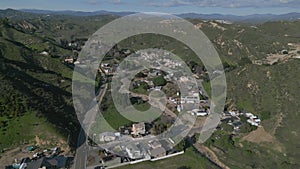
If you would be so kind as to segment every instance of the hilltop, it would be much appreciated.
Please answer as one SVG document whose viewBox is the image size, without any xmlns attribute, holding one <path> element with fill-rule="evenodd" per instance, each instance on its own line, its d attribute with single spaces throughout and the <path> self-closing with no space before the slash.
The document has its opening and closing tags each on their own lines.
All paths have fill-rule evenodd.
<svg viewBox="0 0 300 169">
<path fill-rule="evenodd" d="M 173 14 L 175 15 L 184 18 L 194 19 L 211 20 L 223 20 L 238 23 L 259 24 L 272 21 L 294 21 L 299 20 L 300 16 L 300 13 L 294 12 L 290 13 L 282 14 L 275 15 L 277 14 L 255 14 L 242 16 L 236 15 L 214 14 L 207 14 L 191 13 Z M 24 9 L 16 10 L 12 9 L 8 9 L 4 10 L 0 10 L 1 12 L 0 17 L 11 16 L 16 17 L 20 17 L 20 12 L 25 12 L 25 16 L 31 16 L 35 14 L 38 15 L 52 15 L 77 16 L 81 17 L 86 16 L 86 17 L 106 15 L 120 17 L 136 13 L 136 12 L 127 11 L 121 12 L 106 11 L 104 10 L 89 12 L 81 11 L 63 10 L 59 11 L 51 10 L 26 9 Z"/>
</svg>

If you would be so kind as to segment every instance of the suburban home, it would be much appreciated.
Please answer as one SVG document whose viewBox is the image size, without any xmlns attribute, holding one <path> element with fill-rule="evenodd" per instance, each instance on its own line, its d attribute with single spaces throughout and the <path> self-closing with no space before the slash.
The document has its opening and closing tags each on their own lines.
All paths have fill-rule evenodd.
<svg viewBox="0 0 300 169">
<path fill-rule="evenodd" d="M 232 125 L 234 129 L 235 130 L 239 130 L 240 128 L 243 124 L 241 121 L 234 121 L 232 124 Z"/>
<path fill-rule="evenodd" d="M 197 116 L 207 116 L 208 114 L 208 112 L 204 109 L 195 109 L 191 111 L 191 114 Z"/>
<path fill-rule="evenodd" d="M 143 155 L 139 147 L 138 148 L 136 144 L 130 144 L 128 145 L 127 145 L 125 149 L 127 153 L 129 158 L 132 159 L 142 159 L 143 157 Z"/>
<path fill-rule="evenodd" d="M 144 135 L 146 132 L 145 127 L 145 123 L 144 122 L 140 122 L 140 123 L 133 124 L 132 127 L 132 135 L 136 135 L 136 136 L 140 135 Z"/>
<path fill-rule="evenodd" d="M 150 150 L 150 153 L 149 151 L 151 158 L 157 158 L 161 157 L 166 156 L 166 151 L 163 147 L 160 147 Z"/>
<path fill-rule="evenodd" d="M 149 146 L 153 149 L 157 149 L 156 148 L 162 147 L 161 143 L 157 140 L 152 140 L 149 142 Z"/>
<path fill-rule="evenodd" d="M 194 94 L 192 95 L 194 96 L 189 96 L 181 97 L 181 104 L 186 104 L 184 103 L 191 104 L 200 103 L 200 101 L 198 93 Z"/>
<path fill-rule="evenodd" d="M 50 54 L 48 52 L 44 51 L 39 54 L 41 55 L 48 56 Z"/>
<path fill-rule="evenodd" d="M 56 156 L 52 158 L 43 157 L 39 159 L 31 161 L 26 164 L 26 169 L 55 169 L 62 169 L 67 168 L 68 162 L 68 157 L 62 156 Z"/>
<path fill-rule="evenodd" d="M 99 141 L 102 142 L 108 142 L 115 141 L 117 136 L 116 135 L 115 133 L 109 132 L 106 132 L 99 134 Z"/>
<path fill-rule="evenodd" d="M 65 58 L 64 62 L 67 63 L 73 63 L 74 61 L 73 57 L 68 57 L 70 58 Z"/>
</svg>

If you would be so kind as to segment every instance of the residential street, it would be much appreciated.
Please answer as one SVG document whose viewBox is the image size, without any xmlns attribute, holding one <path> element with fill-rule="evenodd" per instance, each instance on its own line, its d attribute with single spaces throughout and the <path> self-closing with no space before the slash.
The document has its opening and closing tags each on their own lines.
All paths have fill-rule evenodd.
<svg viewBox="0 0 300 169">
<path fill-rule="evenodd" d="M 78 141 L 77 145 L 78 147 L 76 151 L 76 156 L 75 154 L 73 169 L 85 169 L 86 167 L 87 156 L 89 148 L 89 146 L 87 143 L 87 135 L 83 129 L 82 128 L 78 137 Z M 93 118 L 94 120 L 96 116 L 98 111 L 98 104 L 97 104 L 88 112 L 87 112 L 84 120 L 88 126 L 85 128 L 90 128 L 91 123 L 92 125 Z M 101 86 L 98 92 L 98 94 L 96 98 L 95 99 L 97 98 L 99 103 L 101 103 L 103 96 L 104 96 L 107 89 L 107 82 L 106 84 Z"/>
</svg>

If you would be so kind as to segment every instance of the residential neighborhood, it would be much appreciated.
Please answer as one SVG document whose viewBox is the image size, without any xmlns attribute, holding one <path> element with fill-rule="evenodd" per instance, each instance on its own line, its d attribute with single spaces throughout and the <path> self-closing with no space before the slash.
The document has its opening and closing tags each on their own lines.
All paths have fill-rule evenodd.
<svg viewBox="0 0 300 169">
<path fill-rule="evenodd" d="M 159 132 L 152 132 L 158 129 L 155 122 L 148 121 L 144 121 L 133 123 L 129 126 L 120 126 L 118 131 L 112 132 L 94 133 L 92 138 L 89 143 L 92 147 L 88 154 L 88 168 L 99 167 L 113 168 L 118 166 L 134 164 L 145 161 L 154 161 L 175 156 L 184 153 L 184 150 L 176 148 L 178 138 L 183 139 L 188 135 L 194 135 L 202 130 L 195 130 L 200 127 L 193 124 L 185 125 L 189 122 L 198 120 L 203 121 L 212 113 L 210 107 L 211 105 L 209 97 L 201 84 L 201 79 L 193 79 L 198 76 L 186 76 L 176 70 L 183 65 L 178 61 L 170 60 L 170 54 L 158 51 L 159 54 L 143 52 L 139 52 L 132 57 L 127 57 L 127 62 L 138 62 L 152 65 L 150 70 L 144 68 L 128 83 L 123 83 L 119 90 L 120 93 L 129 93 L 131 98 L 143 100 L 136 104 L 144 103 L 150 100 L 146 95 L 154 91 L 163 91 L 167 98 L 167 107 L 162 110 L 158 103 L 151 105 L 164 111 L 163 117 L 168 118 L 170 125 L 173 125 L 167 136 L 156 134 L 166 132 L 166 129 Z M 223 123 L 232 126 L 234 134 L 238 134 L 241 126 L 247 123 L 253 126 L 259 126 L 261 121 L 258 117 L 249 112 L 234 110 L 226 110 L 220 115 L 221 119 L 220 125 Z M 112 65 L 108 63 L 102 63 L 100 67 L 99 72 L 108 77 L 116 73 L 120 81 L 125 82 L 127 77 L 130 76 L 130 68 L 117 64 Z M 176 88 L 167 88 L 172 80 L 178 81 L 179 86 Z M 129 90 L 125 88 L 126 84 L 130 85 Z M 242 116 L 248 119 L 246 121 L 241 120 Z M 204 71 L 199 76 L 204 76 Z M 175 121 L 178 116 L 180 119 Z M 136 57 L 140 55 L 144 57 Z M 121 70 L 124 68 L 129 70 Z M 119 66 L 118 70 L 115 68 Z"/>
<path fill-rule="evenodd" d="M 28 156 L 20 159 L 15 159 L 15 163 L 6 167 L 5 169 L 56 169 L 65 169 L 70 168 L 73 162 L 74 157 L 70 156 L 66 156 L 62 154 L 62 151 L 59 147 L 55 147 L 50 149 L 46 149 L 42 150 L 42 149 L 36 146 L 27 146 L 23 151 L 28 154 L 33 154 L 32 156 Z"/>
<path fill-rule="evenodd" d="M 296 169 L 300 168 L 299 152 L 300 129 L 298 124 L 300 117 L 299 96 L 300 62 L 300 0 L 259 0 L 251 1 L 225 0 L 221 1 L 211 0 L 142 0 L 80 0 L 64 1 L 10 0 L 1 0 L 0 6 L 0 169 L 104 169 L 108 168 L 125 169 L 162 169 L 166 168 L 183 169 Z"/>
</svg>

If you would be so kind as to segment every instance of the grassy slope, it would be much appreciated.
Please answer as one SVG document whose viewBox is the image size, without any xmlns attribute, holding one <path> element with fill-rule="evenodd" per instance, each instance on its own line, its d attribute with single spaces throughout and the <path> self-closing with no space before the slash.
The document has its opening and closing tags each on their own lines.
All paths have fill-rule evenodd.
<svg viewBox="0 0 300 169">
<path fill-rule="evenodd" d="M 271 131 L 275 128 L 274 123 L 276 120 L 275 115 L 283 113 L 284 117 L 280 127 L 277 128 L 275 135 L 278 140 L 285 145 L 287 157 L 282 157 L 282 153 L 274 152 L 268 148 L 263 148 L 255 144 L 246 144 L 244 149 L 239 148 L 233 149 L 220 156 L 228 165 L 235 166 L 239 168 L 253 165 L 258 162 L 258 166 L 263 167 L 282 166 L 286 165 L 291 167 L 290 163 L 296 163 L 299 155 L 295 149 L 297 146 L 298 135 L 297 122 L 299 120 L 297 103 L 299 86 L 298 80 L 299 61 L 291 61 L 287 63 L 269 67 L 252 65 L 245 65 L 243 58 L 259 59 L 264 58 L 266 53 L 272 53 L 277 52 L 287 47 L 286 42 L 299 42 L 299 21 L 290 23 L 286 22 L 272 22 L 257 26 L 259 28 L 253 28 L 243 25 L 232 25 L 218 24 L 227 29 L 225 31 L 212 27 L 209 23 L 205 23 L 202 29 L 212 41 L 216 47 L 223 61 L 235 65 L 240 65 L 242 66 L 227 74 L 228 86 L 228 94 L 237 104 L 241 108 L 260 114 L 266 111 L 271 112 L 271 119 L 262 122 L 267 131 Z M 41 114 L 50 122 L 57 125 L 59 129 L 65 123 L 60 123 L 61 119 L 67 119 L 61 114 L 67 114 L 68 119 L 74 119 L 72 115 L 64 112 L 72 112 L 71 107 L 64 107 L 65 103 L 70 103 L 69 96 L 70 98 L 70 70 L 62 65 L 58 59 L 41 57 L 34 54 L 33 50 L 40 51 L 47 47 L 47 38 L 53 39 L 50 44 L 55 45 L 57 40 L 60 38 L 72 39 L 78 36 L 81 37 L 90 35 L 102 25 L 114 17 L 107 17 L 75 18 L 62 16 L 58 17 L 54 16 L 48 17 L 35 16 L 30 19 L 26 18 L 38 28 L 32 36 L 12 29 L 3 31 L 6 39 L 1 38 L 1 44 L 2 54 L 0 59 L 4 61 L 5 67 L 2 63 L 1 80 L 1 85 L 6 84 L 10 84 L 5 86 L 1 86 L 1 93 L 21 93 L 13 97 L 21 97 L 21 100 L 28 100 L 31 102 L 26 104 L 32 106 L 34 110 Z M 150 39 L 148 35 L 143 35 L 135 38 L 140 39 L 133 45 L 133 49 L 137 50 L 145 47 L 155 47 L 161 45 L 168 49 L 173 50 L 178 55 L 183 57 L 185 61 L 193 60 L 195 57 L 193 53 L 183 48 L 179 48 L 180 44 L 171 41 L 167 38 L 161 40 L 154 36 Z M 249 82 L 258 86 L 258 91 L 246 87 Z M 56 83 L 59 79 L 63 79 L 67 81 L 65 85 Z M 269 81 L 266 75 L 266 71 L 270 71 L 272 77 Z M 242 43 L 242 47 L 240 47 L 232 40 L 235 39 Z M 156 44 L 150 41 L 158 40 L 161 44 Z M 34 43 L 28 42 L 27 39 L 33 39 Z M 68 52 L 58 48 L 61 53 Z M 129 47 L 125 45 L 131 43 L 123 43 L 123 47 Z M 116 115 L 111 120 L 120 118 Z M 43 85 L 50 85 L 50 89 L 45 87 Z M 194 23 L 199 23 L 199 20 L 193 20 Z M 233 54 L 229 55 L 228 50 L 231 50 Z M 218 43 L 219 38 L 224 45 Z M 41 108 L 47 105 L 45 109 Z M 116 112 L 112 108 L 111 111 Z M 238 77 L 238 72 L 241 72 Z M 268 160 L 272 161 L 265 163 Z M 244 67 L 246 70 L 242 71 Z"/>
<path fill-rule="evenodd" d="M 272 66 L 267 66 L 247 65 L 246 67 L 237 69 L 227 74 L 228 90 L 228 97 L 233 99 L 241 109 L 249 110 L 261 117 L 264 112 L 270 112 L 270 119 L 265 120 L 262 124 L 268 132 L 273 134 L 283 145 L 285 150 L 282 153 L 271 151 L 272 146 L 267 146 L 261 147 L 255 144 L 246 144 L 245 148 L 234 149 L 230 150 L 220 157 L 229 164 L 242 168 L 247 165 L 249 166 L 254 165 L 260 168 L 276 168 L 300 166 L 300 164 L 298 160 L 300 156 L 299 152 L 294 149 L 299 145 L 298 141 L 300 138 L 298 134 L 300 132 L 297 121 L 300 119 L 299 105 L 297 103 L 300 98 L 298 92 L 300 86 L 299 81 L 300 76 L 299 72 L 300 60 L 290 60 L 288 62 Z M 275 125 L 279 114 L 283 114 L 283 120 L 279 125 Z M 240 153 L 246 152 L 250 147 L 255 155 L 247 153 L 240 158 Z M 266 163 L 267 158 L 271 158 L 273 162 Z M 268 71 L 270 76 L 266 76 Z M 252 87 L 248 86 L 252 83 Z M 243 163 L 237 162 L 241 160 Z"/>
<path fill-rule="evenodd" d="M 40 41 L 42 39 L 32 35 L 23 33 L 9 26 L 0 25 L 1 33 L 0 41 L 1 49 L 0 58 L 1 62 L 0 77 L 1 80 L 0 89 L 2 97 L 0 98 L 1 112 L 1 127 L 2 133 L 0 136 L 1 143 L 0 149 L 7 148 L 20 142 L 28 142 L 36 135 L 42 136 L 44 132 L 42 130 L 52 131 L 53 134 L 58 133 L 63 133 L 67 138 L 68 130 L 72 130 L 75 135 L 77 122 L 71 102 L 71 69 L 62 64 L 61 60 L 47 56 L 41 56 L 31 48 L 30 44 L 25 41 L 30 39 L 33 43 L 37 44 L 41 43 L 41 46 L 46 45 Z M 66 119 L 70 120 L 68 124 L 65 123 Z M 65 80 L 65 83 L 60 83 L 60 80 Z M 55 130 L 52 124 L 55 124 Z M 51 46 L 51 43 L 46 44 Z"/>
</svg>

